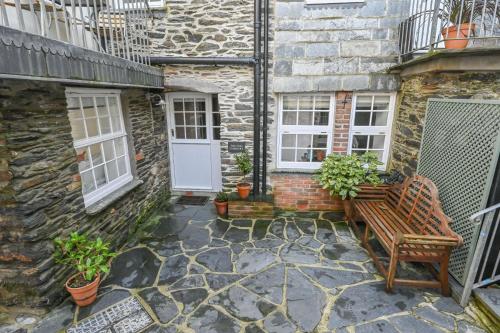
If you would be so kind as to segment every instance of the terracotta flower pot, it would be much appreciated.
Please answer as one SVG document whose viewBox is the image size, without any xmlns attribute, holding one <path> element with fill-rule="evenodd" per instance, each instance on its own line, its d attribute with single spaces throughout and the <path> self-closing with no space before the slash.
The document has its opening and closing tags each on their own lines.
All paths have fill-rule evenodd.
<svg viewBox="0 0 500 333">
<path fill-rule="evenodd" d="M 344 199 L 346 200 L 342 200 L 343 208 L 344 206 L 345 220 L 349 222 L 352 216 L 353 207 L 352 206 L 352 201 L 349 199 Z"/>
<path fill-rule="evenodd" d="M 78 273 L 69 278 L 66 283 L 65 286 L 67 290 L 72 296 L 73 299 L 77 305 L 82 307 L 87 306 L 91 304 L 96 300 L 98 287 L 100 282 L 100 277 L 99 272 L 93 282 L 91 282 L 83 287 L 75 288 L 70 287 L 70 283 L 77 277 L 84 273 Z"/>
<path fill-rule="evenodd" d="M 443 28 L 441 32 L 443 37 L 446 49 L 463 49 L 467 47 L 470 35 L 474 35 L 476 27 L 475 23 L 464 23 L 460 25 L 460 31 L 457 26 L 453 26 L 445 28 Z"/>
<path fill-rule="evenodd" d="M 249 183 L 239 183 L 238 185 L 237 183 L 237 188 L 239 196 L 242 199 L 246 199 L 248 198 L 250 194 L 251 186 Z"/>
<path fill-rule="evenodd" d="M 225 216 L 227 215 L 228 207 L 228 202 L 226 201 L 222 202 L 220 201 L 214 200 L 214 203 L 216 207 L 218 215 L 221 216 Z"/>
</svg>

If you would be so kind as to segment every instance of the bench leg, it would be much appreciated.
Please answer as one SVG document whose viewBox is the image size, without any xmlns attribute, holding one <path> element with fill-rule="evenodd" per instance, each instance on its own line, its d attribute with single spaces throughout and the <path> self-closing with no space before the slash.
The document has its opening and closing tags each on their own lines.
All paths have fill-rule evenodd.
<svg viewBox="0 0 500 333">
<path fill-rule="evenodd" d="M 391 252 L 390 261 L 387 273 L 386 290 L 388 292 L 392 292 L 392 290 L 394 286 L 394 281 L 396 274 L 397 267 L 398 261 L 398 251 L 397 246 L 393 246 L 393 248 Z"/>
<path fill-rule="evenodd" d="M 367 223 L 366 225 L 365 223 L 365 228 L 364 233 L 362 239 L 362 244 L 367 244 L 370 236 L 370 228 Z"/>
<path fill-rule="evenodd" d="M 439 278 L 441 286 L 441 292 L 443 296 L 449 297 L 450 295 L 450 291 L 448 279 L 448 271 L 449 255 L 448 255 L 441 261 L 440 266 Z"/>
</svg>

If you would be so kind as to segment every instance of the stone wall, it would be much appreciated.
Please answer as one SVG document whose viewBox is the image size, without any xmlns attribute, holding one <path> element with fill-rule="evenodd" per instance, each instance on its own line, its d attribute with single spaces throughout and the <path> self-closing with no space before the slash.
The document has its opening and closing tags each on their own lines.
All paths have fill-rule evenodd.
<svg viewBox="0 0 500 333">
<path fill-rule="evenodd" d="M 355 90 L 392 91 L 397 89 L 399 79 L 394 75 L 386 74 L 385 70 L 396 63 L 398 54 L 397 43 L 397 27 L 403 17 L 408 1 L 402 0 L 369 0 L 359 3 L 347 3 L 320 5 L 306 5 L 304 1 L 296 0 L 277 0 L 275 14 L 275 74 L 274 92 L 301 92 Z"/>
<path fill-rule="evenodd" d="M 54 263 L 51 257 L 53 250 L 52 238 L 78 230 L 110 241 L 115 248 L 123 245 L 137 217 L 168 189 L 167 145 L 164 124 L 164 114 L 161 108 L 151 106 L 145 97 L 146 91 L 135 89 L 123 90 L 124 114 L 128 118 L 129 136 L 132 146 L 129 151 L 134 160 L 136 175 L 143 183 L 96 215 L 89 215 L 84 206 L 76 158 L 66 106 L 65 87 L 59 83 L 7 80 L 0 80 L 0 305 L 27 304 L 37 306 L 52 305 L 64 295 L 63 284 L 69 272 Z"/>
<path fill-rule="evenodd" d="M 425 118 L 427 99 L 432 98 L 484 99 L 500 99 L 500 73 L 482 73 L 472 72 L 444 73 L 433 72 L 403 77 L 399 100 L 399 109 L 394 120 L 393 142 L 389 169 L 395 169 L 407 176 L 413 175 L 416 171 L 423 127 Z"/>
</svg>

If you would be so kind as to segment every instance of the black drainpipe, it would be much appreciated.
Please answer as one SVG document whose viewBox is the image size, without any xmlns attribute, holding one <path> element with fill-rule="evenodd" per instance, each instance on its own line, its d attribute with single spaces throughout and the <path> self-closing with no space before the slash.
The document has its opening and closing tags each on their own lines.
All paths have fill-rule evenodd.
<svg viewBox="0 0 500 333">
<path fill-rule="evenodd" d="M 262 192 L 265 196 L 267 192 L 267 138 L 268 116 L 268 82 L 269 60 L 269 0 L 264 0 L 264 62 L 263 69 L 264 67 L 263 80 L 263 119 L 262 123 L 263 127 L 262 152 Z"/>
<path fill-rule="evenodd" d="M 254 198 L 260 195 L 260 184 L 259 180 L 260 176 L 260 125 L 261 89 L 261 0 L 254 0 L 254 57 L 255 61 L 254 70 L 254 133 L 253 137 L 254 141 L 253 176 L 253 194 Z"/>
</svg>

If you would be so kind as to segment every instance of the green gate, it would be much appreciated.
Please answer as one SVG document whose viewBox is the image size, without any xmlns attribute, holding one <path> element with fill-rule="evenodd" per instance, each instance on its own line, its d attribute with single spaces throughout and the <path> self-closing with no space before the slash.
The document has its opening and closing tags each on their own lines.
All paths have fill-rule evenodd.
<svg viewBox="0 0 500 333">
<path fill-rule="evenodd" d="M 473 223 L 469 219 L 473 214 L 487 207 L 486 206 L 500 151 L 500 101 L 471 100 L 429 99 L 427 109 L 417 173 L 433 180 L 438 189 L 445 213 L 452 218 L 451 227 L 464 238 L 464 246 L 454 250 L 450 262 L 449 271 L 459 282 L 463 287 L 469 269 L 481 226 Z"/>
</svg>

